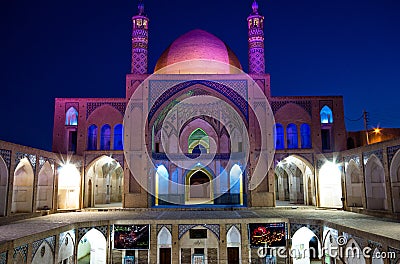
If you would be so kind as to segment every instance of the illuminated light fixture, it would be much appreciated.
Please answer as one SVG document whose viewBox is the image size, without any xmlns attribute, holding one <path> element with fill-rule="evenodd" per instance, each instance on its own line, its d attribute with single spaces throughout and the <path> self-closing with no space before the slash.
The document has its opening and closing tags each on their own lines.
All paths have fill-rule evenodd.
<svg viewBox="0 0 400 264">
<path fill-rule="evenodd" d="M 382 129 L 381 130 L 378 126 L 377 128 L 374 128 L 373 132 L 376 134 L 380 134 Z"/>
</svg>

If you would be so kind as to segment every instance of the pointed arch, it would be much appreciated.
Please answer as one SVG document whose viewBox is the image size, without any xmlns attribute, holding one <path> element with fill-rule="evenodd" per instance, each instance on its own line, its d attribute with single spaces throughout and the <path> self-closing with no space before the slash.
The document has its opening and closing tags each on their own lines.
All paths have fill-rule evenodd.
<svg viewBox="0 0 400 264">
<path fill-rule="evenodd" d="M 103 150 L 110 150 L 111 146 L 111 126 L 107 124 L 106 124 L 102 126 L 101 131 L 101 136 L 100 149 Z"/>
<path fill-rule="evenodd" d="M 121 124 L 117 124 L 114 128 L 114 150 L 123 150 L 123 125 Z"/>
<path fill-rule="evenodd" d="M 79 209 L 79 198 L 81 182 L 81 175 L 79 171 L 75 165 L 67 163 L 58 168 L 58 209 Z"/>
<path fill-rule="evenodd" d="M 58 253 L 58 258 L 57 263 L 74 263 L 75 245 L 74 233 L 70 231 L 68 231 L 61 234 L 60 235 L 60 245 Z M 72 233 L 73 235 L 70 234 Z"/>
<path fill-rule="evenodd" d="M 352 237 L 351 239 L 349 239 L 347 245 L 346 243 L 344 259 L 346 264 L 366 264 L 366 261 L 363 255 L 361 247 L 358 244 Z"/>
<path fill-rule="evenodd" d="M 210 142 L 208 134 L 202 129 L 201 128 L 197 128 L 189 135 L 188 142 L 188 153 L 200 153 L 201 150 L 205 150 L 207 154 L 208 152 L 209 154 L 210 146 Z"/>
<path fill-rule="evenodd" d="M 34 172 L 31 164 L 27 158 L 22 158 L 19 162 L 15 170 L 14 174 L 13 195 L 11 212 L 16 213 L 27 213 L 32 212 L 33 198 L 33 192 Z"/>
<path fill-rule="evenodd" d="M 367 203 L 367 209 L 376 210 L 387 210 L 387 198 L 386 193 L 385 174 L 383 166 L 381 162 L 375 155 L 371 155 L 366 164 L 365 169 L 365 183 Z"/>
<path fill-rule="evenodd" d="M 275 149 L 280 150 L 285 148 L 284 139 L 284 129 L 282 125 L 278 123 L 276 123 L 275 126 Z"/>
<path fill-rule="evenodd" d="M 54 262 L 54 254 L 52 249 L 48 243 L 48 242 L 44 240 L 38 248 L 32 260 L 31 264 L 55 263 Z"/>
<path fill-rule="evenodd" d="M 287 126 L 287 148 L 290 149 L 297 149 L 298 147 L 298 139 L 297 126 L 294 124 L 292 123 Z"/>
<path fill-rule="evenodd" d="M 70 107 L 67 111 L 66 113 L 65 124 L 65 125 L 70 126 L 77 126 L 78 124 L 78 112 L 74 107 Z"/>
<path fill-rule="evenodd" d="M 390 166 L 390 178 L 392 189 L 393 209 L 395 213 L 396 213 L 400 212 L 400 150 L 395 153 Z"/>
<path fill-rule="evenodd" d="M 107 241 L 103 234 L 99 230 L 92 228 L 82 237 L 78 243 L 77 254 L 77 259 L 78 261 L 85 258 L 89 258 L 91 263 L 106 264 Z"/>
<path fill-rule="evenodd" d="M 240 247 L 241 243 L 241 235 L 239 231 L 236 226 L 233 226 L 228 230 L 227 235 L 227 247 Z"/>
<path fill-rule="evenodd" d="M 341 171 L 338 166 L 338 165 L 332 162 L 328 161 L 319 169 L 318 176 L 320 200 L 319 206 L 321 207 L 338 208 L 342 208 L 342 200 L 341 202 L 342 194 L 342 180 Z"/>
<path fill-rule="evenodd" d="M 331 108 L 326 105 L 322 107 L 320 113 L 320 118 L 321 124 L 332 124 L 333 122 L 333 113 L 331 109 Z"/>
<path fill-rule="evenodd" d="M 243 205 L 243 172 L 241 168 L 238 164 L 236 164 L 231 168 L 230 175 L 230 191 L 231 199 L 234 203 L 238 204 Z"/>
<path fill-rule="evenodd" d="M 293 234 L 292 239 L 292 245 L 291 250 L 297 255 L 293 259 L 293 264 L 302 263 L 311 263 L 312 260 L 316 260 L 320 259 L 321 251 L 321 244 L 319 239 L 308 227 L 302 227 Z"/>
<path fill-rule="evenodd" d="M 9 172 L 6 164 L 3 158 L 0 155 L 0 216 L 5 216 L 6 214 L 7 204 L 8 190 Z"/>
<path fill-rule="evenodd" d="M 97 150 L 97 130 L 98 130 L 96 125 L 93 124 L 89 126 L 88 131 L 88 136 L 87 149 L 90 150 Z"/>
<path fill-rule="evenodd" d="M 300 128 L 301 140 L 301 148 L 306 149 L 308 149 L 312 147 L 311 134 L 310 124 L 305 123 L 303 124 L 302 124 Z"/>
<path fill-rule="evenodd" d="M 52 166 L 48 161 L 46 161 L 39 172 L 38 177 L 37 195 L 36 204 L 36 209 L 51 209 L 53 205 L 53 188 L 54 170 Z"/>
<path fill-rule="evenodd" d="M 358 207 L 362 207 L 362 189 L 361 172 L 358 165 L 356 163 L 352 158 L 347 166 L 346 171 L 346 182 L 347 202 L 347 206 L 353 207 L 357 206 Z"/>
<path fill-rule="evenodd" d="M 164 226 L 165 227 L 162 227 L 158 234 L 157 238 L 157 242 L 158 246 L 167 247 L 172 247 L 172 236 L 169 230 Z"/>
</svg>

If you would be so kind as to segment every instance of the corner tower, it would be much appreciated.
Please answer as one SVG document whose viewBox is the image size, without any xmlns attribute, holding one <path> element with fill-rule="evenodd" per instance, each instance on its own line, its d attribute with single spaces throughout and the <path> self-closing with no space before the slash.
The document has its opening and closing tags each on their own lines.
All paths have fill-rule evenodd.
<svg viewBox="0 0 400 264">
<path fill-rule="evenodd" d="M 258 3 L 254 0 L 252 7 L 252 13 L 247 17 L 248 25 L 248 37 L 249 49 L 248 53 L 249 61 L 249 74 L 261 74 L 265 73 L 265 68 L 264 45 L 264 18 L 258 11 Z"/>
<path fill-rule="evenodd" d="M 149 21 L 148 17 L 144 14 L 144 5 L 141 0 L 138 5 L 138 14 L 132 17 L 133 26 L 132 35 L 132 56 L 131 73 L 136 74 L 146 74 L 148 70 L 148 27 Z"/>
</svg>

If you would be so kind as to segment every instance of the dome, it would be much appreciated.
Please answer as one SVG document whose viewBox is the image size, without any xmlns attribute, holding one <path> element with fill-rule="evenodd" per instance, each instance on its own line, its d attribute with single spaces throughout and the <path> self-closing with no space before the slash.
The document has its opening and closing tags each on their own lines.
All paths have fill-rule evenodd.
<svg viewBox="0 0 400 264">
<path fill-rule="evenodd" d="M 205 72 L 204 71 L 204 67 L 200 67 L 197 71 L 191 64 L 190 72 L 184 72 L 178 71 L 181 73 L 189 73 L 193 74 L 210 73 L 228 74 L 237 71 L 236 67 L 241 70 L 242 68 L 237 57 L 229 47 L 221 40 L 217 37 L 203 30 L 197 29 L 189 32 L 181 36 L 172 43 L 162 54 L 156 64 L 155 71 L 156 72 L 164 68 L 161 72 L 165 74 L 172 73 L 176 73 L 176 69 L 172 71 L 166 67 L 178 63 L 188 61 L 213 61 L 221 65 L 217 68 L 213 67 Z"/>
</svg>

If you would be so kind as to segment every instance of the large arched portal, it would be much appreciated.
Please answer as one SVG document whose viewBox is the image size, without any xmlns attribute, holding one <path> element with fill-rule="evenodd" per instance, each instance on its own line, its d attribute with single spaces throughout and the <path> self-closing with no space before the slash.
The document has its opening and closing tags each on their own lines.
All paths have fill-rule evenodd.
<svg viewBox="0 0 400 264">
<path fill-rule="evenodd" d="M 78 264 L 84 264 L 88 263 L 93 264 L 105 264 L 106 262 L 107 242 L 104 236 L 101 232 L 94 228 L 93 228 L 85 234 L 81 239 L 78 244 L 78 249 L 77 254 Z"/>
<path fill-rule="evenodd" d="M 84 207 L 122 207 L 123 175 L 123 169 L 117 161 L 107 156 L 102 156 L 91 163 L 86 169 L 85 182 L 85 186 Z"/>
<path fill-rule="evenodd" d="M 294 204 L 316 205 L 315 185 L 313 172 L 314 170 L 311 164 L 302 158 L 293 155 L 281 160 L 275 168 L 276 192 L 277 204 L 284 204 L 288 202 Z"/>
<path fill-rule="evenodd" d="M 213 203 L 213 197 L 212 178 L 207 171 L 203 170 L 195 170 L 190 172 L 187 176 L 186 183 L 186 204 L 196 204 Z"/>
</svg>

